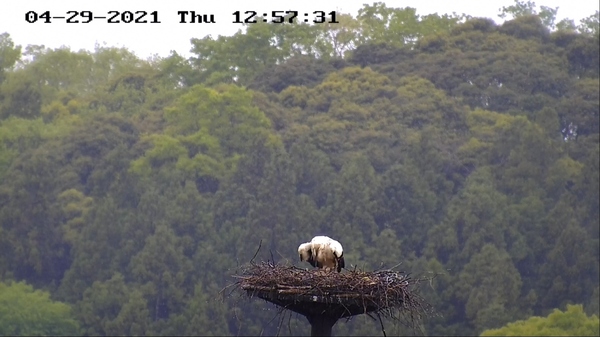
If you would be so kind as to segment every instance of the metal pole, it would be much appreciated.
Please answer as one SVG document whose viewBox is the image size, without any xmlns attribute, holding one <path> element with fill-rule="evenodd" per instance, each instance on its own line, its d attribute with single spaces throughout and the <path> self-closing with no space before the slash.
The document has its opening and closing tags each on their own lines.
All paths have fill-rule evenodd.
<svg viewBox="0 0 600 337">
<path fill-rule="evenodd" d="M 311 336 L 320 336 L 327 337 L 332 336 L 332 328 L 338 320 L 329 316 L 321 315 L 315 315 L 313 316 L 307 316 L 308 321 L 311 325 Z"/>
</svg>

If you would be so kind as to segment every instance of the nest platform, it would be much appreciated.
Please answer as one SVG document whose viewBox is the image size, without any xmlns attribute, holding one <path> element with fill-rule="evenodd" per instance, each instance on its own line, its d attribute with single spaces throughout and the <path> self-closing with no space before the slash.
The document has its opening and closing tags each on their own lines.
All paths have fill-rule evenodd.
<svg viewBox="0 0 600 337">
<path fill-rule="evenodd" d="M 413 278 L 407 273 L 390 270 L 382 270 L 370 272 L 355 269 L 338 273 L 315 269 L 309 270 L 287 265 L 280 265 L 269 262 L 260 262 L 243 267 L 241 275 L 233 276 L 238 279 L 235 285 L 247 293 L 248 297 L 257 297 L 306 317 L 311 325 L 313 336 L 330 336 L 333 325 L 340 319 L 362 314 L 377 315 L 381 321 L 381 316 L 402 321 L 415 328 L 419 320 L 433 312 L 431 307 L 416 292 L 418 284 L 425 279 Z"/>
</svg>

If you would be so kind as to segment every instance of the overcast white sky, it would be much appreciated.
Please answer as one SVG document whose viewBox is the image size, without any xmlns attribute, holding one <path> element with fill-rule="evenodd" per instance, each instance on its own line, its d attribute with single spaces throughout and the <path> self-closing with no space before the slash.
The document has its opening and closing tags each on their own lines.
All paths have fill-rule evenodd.
<svg viewBox="0 0 600 337">
<path fill-rule="evenodd" d="M 239 0 L 225 1 L 172 0 L 168 1 L 116 0 L 64 0 L 60 1 L 38 0 L 3 0 L 0 12 L 0 33 L 8 32 L 15 43 L 23 46 L 32 45 L 44 45 L 51 48 L 57 48 L 64 45 L 74 50 L 84 49 L 93 50 L 96 43 L 119 47 L 124 46 L 144 58 L 156 54 L 166 57 L 172 49 L 185 56 L 190 56 L 190 37 L 202 38 L 210 33 L 213 37 L 220 35 L 232 35 L 243 26 L 233 23 L 233 12 L 253 10 L 260 13 L 278 10 L 296 10 L 301 13 L 317 11 L 327 11 L 337 10 L 355 15 L 365 2 L 372 5 L 373 1 L 359 0 L 343 0 L 326 1 L 306 0 L 282 1 L 266 0 L 244 1 Z M 514 4 L 513 0 L 390 0 L 384 1 L 388 7 L 415 7 L 418 15 L 453 13 L 463 13 L 479 17 L 488 17 L 500 22 L 497 16 L 499 8 Z M 54 20 L 50 23 L 42 23 L 40 18 L 35 24 L 26 22 L 25 13 L 32 10 L 39 14 L 49 10 L 52 16 L 67 16 L 67 11 L 93 11 L 95 16 L 106 16 L 108 11 L 157 11 L 161 22 L 157 24 L 145 24 L 125 23 L 111 24 L 101 20 L 95 20 L 87 24 L 78 23 L 70 24 L 62 20 Z M 598 0 L 538 0 L 534 2 L 539 6 L 559 7 L 557 22 L 566 17 L 574 20 L 577 25 L 580 19 L 594 13 L 599 7 Z M 193 11 L 199 13 L 215 15 L 216 24 L 203 24 L 179 23 L 178 11 Z"/>
</svg>

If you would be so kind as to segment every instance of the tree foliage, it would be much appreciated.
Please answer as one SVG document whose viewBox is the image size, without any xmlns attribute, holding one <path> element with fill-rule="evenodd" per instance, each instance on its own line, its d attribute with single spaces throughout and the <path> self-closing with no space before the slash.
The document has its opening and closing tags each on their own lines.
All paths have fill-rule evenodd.
<svg viewBox="0 0 600 337">
<path fill-rule="evenodd" d="M 49 292 L 38 290 L 34 290 L 32 286 L 22 282 L 14 282 L 4 283 L 0 282 L 0 335 L 26 336 L 69 335 L 78 335 L 80 332 L 79 323 L 74 317 L 68 304 L 51 300 Z"/>
<path fill-rule="evenodd" d="M 539 335 L 570 336 L 597 336 L 599 332 L 599 321 L 598 316 L 594 315 L 590 317 L 585 314 L 581 305 L 567 305 L 567 309 L 563 311 L 556 309 L 546 317 L 532 317 L 526 320 L 522 320 L 507 324 L 502 328 L 484 331 L 480 336 L 535 336 Z"/>
</svg>

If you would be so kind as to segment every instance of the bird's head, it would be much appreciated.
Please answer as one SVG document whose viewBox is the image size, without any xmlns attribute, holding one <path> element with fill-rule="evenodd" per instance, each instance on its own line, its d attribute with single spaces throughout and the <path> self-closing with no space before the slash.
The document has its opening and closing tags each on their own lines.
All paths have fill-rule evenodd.
<svg viewBox="0 0 600 337">
<path fill-rule="evenodd" d="M 343 248 L 341 244 L 337 241 L 335 240 L 331 240 L 329 244 L 334 254 L 338 259 L 343 257 Z"/>
<path fill-rule="evenodd" d="M 312 260 L 312 253 L 311 249 L 312 247 L 311 243 L 304 243 L 299 246 L 298 251 L 300 259 L 300 261 L 308 261 Z"/>
</svg>

